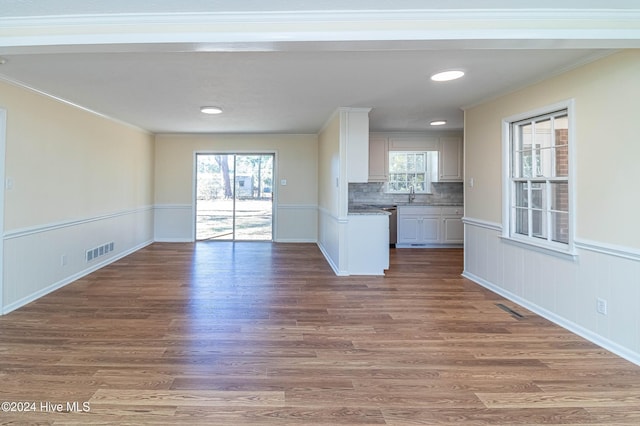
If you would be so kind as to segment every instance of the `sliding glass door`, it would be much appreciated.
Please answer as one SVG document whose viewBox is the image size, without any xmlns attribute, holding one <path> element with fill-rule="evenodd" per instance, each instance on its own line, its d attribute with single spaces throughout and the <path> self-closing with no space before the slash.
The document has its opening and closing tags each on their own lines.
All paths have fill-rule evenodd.
<svg viewBox="0 0 640 426">
<path fill-rule="evenodd" d="M 269 241 L 273 239 L 273 182 L 274 154 L 223 154 L 196 154 L 196 240 L 252 240 Z"/>
</svg>

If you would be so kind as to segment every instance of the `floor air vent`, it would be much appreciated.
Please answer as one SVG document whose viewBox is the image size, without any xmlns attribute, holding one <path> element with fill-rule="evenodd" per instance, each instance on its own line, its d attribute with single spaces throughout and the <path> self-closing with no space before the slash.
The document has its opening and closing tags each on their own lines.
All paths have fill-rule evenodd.
<svg viewBox="0 0 640 426">
<path fill-rule="evenodd" d="M 497 307 L 508 313 L 515 318 L 519 320 L 524 318 L 524 316 L 510 308 L 503 304 L 496 304 Z"/>
<path fill-rule="evenodd" d="M 89 262 L 99 257 L 106 255 L 114 250 L 114 242 L 110 242 L 105 244 L 104 244 L 86 251 L 86 261 Z"/>
</svg>

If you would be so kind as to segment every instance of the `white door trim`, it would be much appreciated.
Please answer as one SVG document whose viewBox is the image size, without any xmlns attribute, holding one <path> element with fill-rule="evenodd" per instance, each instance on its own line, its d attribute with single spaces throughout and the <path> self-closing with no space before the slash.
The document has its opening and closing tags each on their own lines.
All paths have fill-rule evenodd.
<svg viewBox="0 0 640 426">
<path fill-rule="evenodd" d="M 0 315 L 5 314 L 4 303 L 4 228 L 5 192 L 6 179 L 5 172 L 6 135 L 6 125 L 7 113 L 5 109 L 0 109 L 0 177 L 3 181 L 0 185 L 0 236 L 2 237 L 2 241 L 0 241 Z"/>
<path fill-rule="evenodd" d="M 196 227 L 197 201 L 197 155 L 273 155 L 273 162 L 272 209 L 272 223 L 271 242 L 277 241 L 277 227 L 278 185 L 275 183 L 279 182 L 278 177 L 278 150 L 196 150 L 193 152 L 192 173 L 192 193 L 191 232 L 191 242 L 198 241 L 196 237 L 197 230 Z M 235 242 L 235 235 L 233 240 Z"/>
</svg>

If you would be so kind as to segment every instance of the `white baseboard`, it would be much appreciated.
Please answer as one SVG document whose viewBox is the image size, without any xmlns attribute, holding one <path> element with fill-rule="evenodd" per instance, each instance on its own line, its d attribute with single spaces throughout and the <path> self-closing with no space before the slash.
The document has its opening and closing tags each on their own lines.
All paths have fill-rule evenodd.
<svg viewBox="0 0 640 426">
<path fill-rule="evenodd" d="M 400 244 L 396 243 L 396 249 L 404 249 L 409 248 L 418 249 L 425 248 L 423 249 L 434 248 L 440 248 L 442 249 L 447 248 L 462 248 L 465 246 L 462 244 L 406 244 L 402 243 Z"/>
<path fill-rule="evenodd" d="M 153 243 L 153 241 L 147 241 L 130 249 L 120 253 L 110 258 L 98 263 L 96 263 L 85 269 L 36 292 L 12 303 L 3 308 L 1 314 L 5 315 L 38 299 L 79 279 L 84 277 L 97 270 L 129 255 Z"/>
<path fill-rule="evenodd" d="M 316 244 L 319 242 L 315 239 L 288 239 L 284 238 L 286 239 L 280 239 L 274 240 L 274 242 L 279 243 L 309 243 Z"/>
<path fill-rule="evenodd" d="M 348 276 L 348 274 L 340 271 L 338 267 L 335 264 L 332 259 L 328 254 L 328 253 L 320 242 L 317 243 L 317 244 L 320 250 L 332 269 L 337 276 Z"/>
<path fill-rule="evenodd" d="M 154 239 L 154 242 L 165 243 L 193 243 L 194 241 L 193 239 L 183 238 L 158 238 Z"/>
<path fill-rule="evenodd" d="M 568 330 L 613 353 L 635 364 L 640 366 L 640 355 L 579 325 L 553 313 L 514 294 L 479 277 L 465 270 L 462 274 L 462 276 L 519 305 Z"/>
</svg>

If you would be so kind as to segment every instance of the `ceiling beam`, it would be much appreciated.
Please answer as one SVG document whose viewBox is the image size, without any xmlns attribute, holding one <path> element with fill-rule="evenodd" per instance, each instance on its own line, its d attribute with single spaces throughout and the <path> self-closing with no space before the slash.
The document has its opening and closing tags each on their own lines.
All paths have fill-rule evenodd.
<svg viewBox="0 0 640 426">
<path fill-rule="evenodd" d="M 429 48 L 461 48 L 520 48 L 629 48 L 640 47 L 640 9 L 616 10 L 523 9 L 513 10 L 458 10 L 341 11 L 337 12 L 315 11 L 286 12 L 113 14 L 24 17 L 4 17 L 0 22 L 0 53 L 19 53 L 23 49 L 44 48 L 73 49 L 69 46 L 98 46 L 115 49 L 138 45 L 147 47 L 154 44 L 173 49 L 179 48 L 194 51 L 227 51 L 294 50 L 302 43 L 316 43 L 319 49 L 345 49 L 344 42 L 358 44 L 361 49 L 380 49 L 380 42 L 396 43 L 388 48 L 398 49 L 397 44 L 408 43 L 415 48 L 429 41 Z"/>
</svg>

